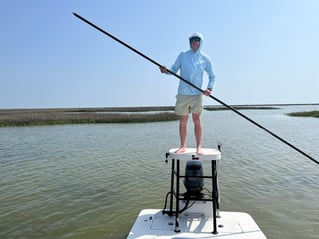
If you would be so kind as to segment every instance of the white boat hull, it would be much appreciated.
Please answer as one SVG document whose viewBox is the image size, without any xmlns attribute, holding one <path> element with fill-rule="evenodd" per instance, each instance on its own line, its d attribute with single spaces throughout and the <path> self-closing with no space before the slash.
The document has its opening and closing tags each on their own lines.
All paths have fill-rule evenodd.
<svg viewBox="0 0 319 239">
<path fill-rule="evenodd" d="M 178 233 L 174 232 L 175 226 L 175 216 L 162 215 L 162 210 L 158 209 L 143 209 L 140 213 L 127 238 L 130 239 L 175 239 L 213 238 L 241 239 L 267 239 L 263 233 L 250 215 L 246 213 L 238 212 L 220 212 L 220 216 L 217 220 L 218 230 L 218 234 L 213 234 L 213 219 L 203 214 L 184 214 L 179 217 L 180 232 Z"/>
</svg>

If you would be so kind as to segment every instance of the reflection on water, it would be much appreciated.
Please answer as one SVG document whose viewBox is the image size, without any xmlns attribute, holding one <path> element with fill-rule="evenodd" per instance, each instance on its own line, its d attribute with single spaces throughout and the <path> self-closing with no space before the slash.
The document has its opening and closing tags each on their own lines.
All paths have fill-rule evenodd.
<svg viewBox="0 0 319 239">
<path fill-rule="evenodd" d="M 168 150 L 179 146 L 177 122 L 129 124 L 74 125 L 52 126 L 0 128 L 0 206 L 0 238 L 125 238 L 140 210 L 144 208 L 163 208 L 164 197 L 169 189 L 169 166 L 164 163 L 164 155 Z M 222 143 L 222 159 L 219 170 L 222 210 L 243 211 L 251 214 L 268 238 L 288 239 L 292 238 L 307 239 L 319 236 L 319 180 L 319 166 L 274 138 L 270 135 L 229 111 L 204 111 L 203 116 L 203 147 L 216 147 L 217 143 Z M 274 110 L 246 110 L 241 112 L 319 160 L 319 120 L 315 118 L 298 118 L 286 116 L 286 112 L 318 109 L 318 106 L 297 106 Z M 194 147 L 193 127 L 189 123 L 188 147 Z"/>
</svg>

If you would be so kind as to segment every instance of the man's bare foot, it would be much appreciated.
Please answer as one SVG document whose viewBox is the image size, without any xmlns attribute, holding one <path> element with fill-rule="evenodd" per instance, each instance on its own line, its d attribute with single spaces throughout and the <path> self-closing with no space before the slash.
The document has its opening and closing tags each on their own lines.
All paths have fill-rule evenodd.
<svg viewBox="0 0 319 239">
<path fill-rule="evenodd" d="M 179 149 L 174 152 L 176 153 L 183 153 L 187 150 L 186 149 L 185 147 L 183 147 L 179 148 Z"/>
<path fill-rule="evenodd" d="M 204 153 L 202 149 L 201 148 L 197 148 L 197 154 L 199 155 L 203 155 Z"/>
</svg>

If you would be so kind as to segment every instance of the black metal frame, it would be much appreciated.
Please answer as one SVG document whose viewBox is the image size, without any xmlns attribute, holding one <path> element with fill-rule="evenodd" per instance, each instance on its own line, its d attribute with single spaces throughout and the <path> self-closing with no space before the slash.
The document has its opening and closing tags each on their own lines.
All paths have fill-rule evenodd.
<svg viewBox="0 0 319 239">
<path fill-rule="evenodd" d="M 184 194 L 180 194 L 180 179 L 186 177 L 186 175 L 180 175 L 180 159 L 172 159 L 171 170 L 171 181 L 170 198 L 170 202 L 169 211 L 164 211 L 162 212 L 171 216 L 175 215 L 175 232 L 180 232 L 179 219 L 180 210 L 179 207 L 179 200 L 185 200 Z M 197 198 L 193 200 L 198 201 L 212 201 L 213 211 L 213 224 L 214 226 L 212 234 L 218 234 L 217 227 L 217 211 L 219 208 L 219 197 L 217 173 L 217 164 L 216 160 L 211 160 L 211 176 L 199 176 L 199 178 L 207 178 L 212 179 L 212 185 L 211 198 Z M 175 211 L 173 210 L 174 204 L 174 197 L 175 199 Z M 193 157 L 194 161 L 197 159 Z M 176 164 L 176 170 L 175 167 L 175 162 Z M 192 200 L 194 199 L 189 199 Z"/>
</svg>

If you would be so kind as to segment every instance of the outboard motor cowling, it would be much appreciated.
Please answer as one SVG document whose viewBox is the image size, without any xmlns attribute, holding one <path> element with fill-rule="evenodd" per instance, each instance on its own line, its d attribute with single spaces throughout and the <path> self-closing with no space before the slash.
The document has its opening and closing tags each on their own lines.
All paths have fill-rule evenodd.
<svg viewBox="0 0 319 239">
<path fill-rule="evenodd" d="M 201 195 L 201 191 L 203 190 L 204 183 L 202 178 L 203 174 L 202 162 L 193 160 L 186 163 L 184 185 L 187 190 L 186 195 L 192 197 L 197 197 Z"/>
</svg>

